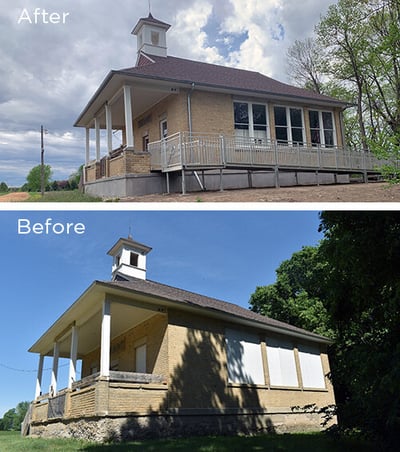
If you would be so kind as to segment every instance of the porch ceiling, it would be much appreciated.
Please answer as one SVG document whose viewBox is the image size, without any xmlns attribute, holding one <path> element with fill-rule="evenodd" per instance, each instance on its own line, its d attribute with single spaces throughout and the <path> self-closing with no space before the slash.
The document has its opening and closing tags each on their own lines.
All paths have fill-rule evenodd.
<svg viewBox="0 0 400 452">
<path fill-rule="evenodd" d="M 163 82 L 135 77 L 113 71 L 112 70 L 87 105 L 73 126 L 93 128 L 95 116 L 99 121 L 101 128 L 106 128 L 105 106 L 107 102 L 111 106 L 113 128 L 121 128 L 125 125 L 123 91 L 123 85 L 129 85 L 132 89 L 132 113 L 134 118 L 144 113 L 167 96 L 179 93 L 179 86 L 175 83 L 167 82 Z"/>
<path fill-rule="evenodd" d="M 106 295 L 104 291 L 100 291 L 98 286 L 94 284 L 70 307 L 70 309 L 59 318 L 56 322 L 29 350 L 30 352 L 37 353 L 47 356 L 52 356 L 54 343 L 58 341 L 59 347 L 59 356 L 66 358 L 70 356 L 72 325 L 76 325 L 79 329 L 78 352 L 78 357 L 81 357 L 94 350 L 100 347 L 101 337 L 102 307 L 102 302 Z M 130 299 L 119 297 L 114 298 L 110 295 L 111 307 L 111 339 L 113 340 L 125 332 L 155 315 L 155 310 L 150 306 L 148 307 L 138 300 Z"/>
</svg>

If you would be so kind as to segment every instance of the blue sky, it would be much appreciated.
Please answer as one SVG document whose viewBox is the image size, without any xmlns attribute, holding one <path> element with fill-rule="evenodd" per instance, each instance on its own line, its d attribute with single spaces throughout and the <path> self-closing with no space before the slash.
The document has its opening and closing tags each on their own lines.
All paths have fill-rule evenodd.
<svg viewBox="0 0 400 452">
<path fill-rule="evenodd" d="M 143 211 L 0 211 L 0 237 L 3 263 L 0 275 L 2 307 L 0 338 L 2 349 L 0 357 L 0 417 L 19 402 L 33 399 L 38 357 L 26 351 L 94 280 L 110 280 L 111 258 L 106 253 L 120 237 L 127 237 L 130 227 L 134 239 L 153 248 L 147 261 L 149 279 L 231 302 L 247 307 L 250 296 L 257 286 L 274 283 L 275 271 L 281 262 L 306 245 L 315 245 L 323 237 L 318 232 L 319 219 L 317 211 Z M 84 223 L 87 231 L 82 235 L 17 235 L 18 219 L 27 219 L 32 223 L 44 223 L 48 217 L 54 222 Z M 51 367 L 51 359 L 46 359 L 45 368 Z"/>
<path fill-rule="evenodd" d="M 53 168 L 53 179 L 66 179 L 84 163 L 85 143 L 84 130 L 72 127 L 79 115 L 110 70 L 134 66 L 136 62 L 136 38 L 130 34 L 140 17 L 148 16 L 148 2 L 144 0 L 56 0 L 0 0 L 0 25 L 1 29 L 0 66 L 0 182 L 4 181 L 10 186 L 22 186 L 30 170 L 40 162 L 40 125 L 50 132 L 45 136 L 45 161 Z M 167 37 L 168 55 L 257 71 L 282 81 L 288 81 L 285 55 L 289 46 L 296 40 L 303 40 L 311 35 L 320 18 L 336 0 L 249 0 L 245 3 L 241 0 L 175 0 L 171 2 L 152 0 L 151 10 L 154 17 L 171 24 Z M 48 21 L 49 13 L 66 14 L 65 23 L 43 23 L 42 16 Z M 35 8 L 39 8 L 38 24 L 34 18 Z M 117 148 L 121 142 L 116 140 L 114 144 Z"/>
</svg>

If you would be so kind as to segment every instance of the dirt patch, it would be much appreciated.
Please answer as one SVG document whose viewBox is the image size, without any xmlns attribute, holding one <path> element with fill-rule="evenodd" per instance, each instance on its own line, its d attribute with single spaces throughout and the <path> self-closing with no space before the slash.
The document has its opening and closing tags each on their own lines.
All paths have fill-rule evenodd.
<svg viewBox="0 0 400 452">
<path fill-rule="evenodd" d="M 26 201 L 29 197 L 30 196 L 29 193 L 23 192 L 17 192 L 15 193 L 10 193 L 3 195 L 0 196 L 0 202 L 19 202 Z"/>
<path fill-rule="evenodd" d="M 303 202 L 312 203 L 317 202 L 321 203 L 330 202 L 400 202 L 400 185 L 390 185 L 386 183 L 375 182 L 366 184 L 360 183 L 356 184 L 336 185 L 304 186 L 276 188 L 229 190 L 214 192 L 204 192 L 190 193 L 185 195 L 179 194 L 173 194 L 149 195 L 124 198 L 120 202 L 235 202 L 239 203 L 244 202 Z"/>
</svg>

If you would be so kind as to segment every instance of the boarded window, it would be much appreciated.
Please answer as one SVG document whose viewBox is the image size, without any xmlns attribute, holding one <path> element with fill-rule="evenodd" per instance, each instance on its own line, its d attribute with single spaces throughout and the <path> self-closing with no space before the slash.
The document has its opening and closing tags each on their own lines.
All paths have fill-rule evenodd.
<svg viewBox="0 0 400 452">
<path fill-rule="evenodd" d="M 325 382 L 321 359 L 319 350 L 317 347 L 307 346 L 299 346 L 299 358 L 303 384 L 304 388 L 325 388 Z"/>
<path fill-rule="evenodd" d="M 273 386 L 277 386 L 298 387 L 298 383 L 295 360 L 293 345 L 290 343 L 282 340 L 268 339 L 267 342 L 267 358 L 269 371 L 270 383 Z"/>
<path fill-rule="evenodd" d="M 228 368 L 228 374 L 229 382 L 236 383 L 265 384 L 260 341 L 257 335 L 229 329 L 226 332 L 226 344 Z"/>
</svg>

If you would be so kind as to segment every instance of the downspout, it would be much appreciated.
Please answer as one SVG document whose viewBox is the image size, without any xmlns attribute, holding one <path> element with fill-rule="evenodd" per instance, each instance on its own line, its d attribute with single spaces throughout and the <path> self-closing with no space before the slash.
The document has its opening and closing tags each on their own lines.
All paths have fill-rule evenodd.
<svg viewBox="0 0 400 452">
<path fill-rule="evenodd" d="M 191 100 L 192 94 L 195 88 L 195 84 L 196 83 L 192 82 L 190 91 L 188 92 L 187 99 L 188 117 L 188 122 L 189 134 L 190 138 L 192 134 L 192 123 L 191 104 Z"/>
</svg>

